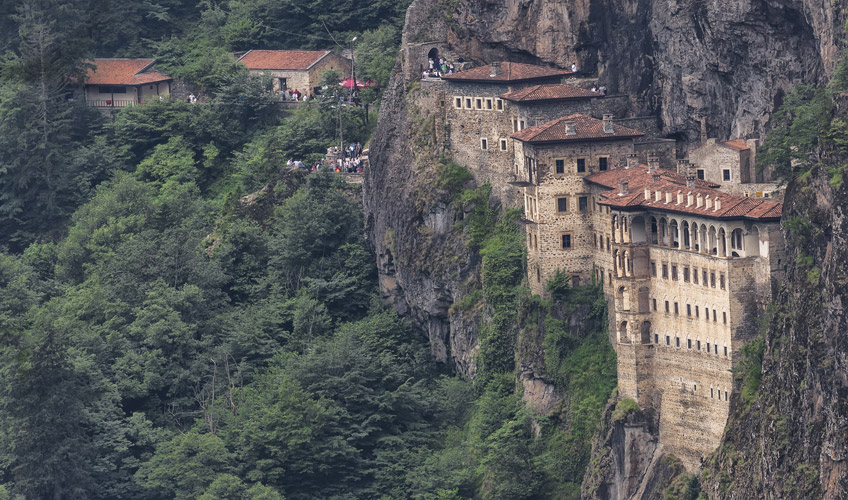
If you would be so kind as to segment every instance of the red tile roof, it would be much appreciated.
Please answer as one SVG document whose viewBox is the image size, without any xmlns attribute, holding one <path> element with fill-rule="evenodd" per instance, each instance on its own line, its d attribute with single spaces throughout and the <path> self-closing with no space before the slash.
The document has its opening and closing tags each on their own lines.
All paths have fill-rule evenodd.
<svg viewBox="0 0 848 500">
<path fill-rule="evenodd" d="M 749 148 L 746 140 L 742 139 L 736 139 L 719 143 L 718 144 L 735 150 L 740 151 L 748 150 Z"/>
<path fill-rule="evenodd" d="M 604 122 L 595 118 L 580 114 L 573 114 L 546 123 L 538 126 L 530 127 L 515 133 L 511 137 L 522 142 L 535 143 L 546 143 L 608 139 L 616 139 L 633 138 L 643 136 L 642 132 L 612 123 L 612 133 L 605 133 L 604 128 Z M 575 128 L 575 135 L 566 135 L 566 126 L 569 122 L 573 123 Z"/>
<path fill-rule="evenodd" d="M 482 66 L 456 73 L 443 75 L 442 79 L 451 81 L 466 82 L 514 82 L 543 79 L 571 75 L 571 71 L 529 64 L 510 62 L 502 62 L 498 76 L 491 76 L 492 70 L 492 65 Z"/>
<path fill-rule="evenodd" d="M 601 97 L 601 94 L 567 84 L 551 84 L 547 85 L 537 85 L 505 93 L 500 96 L 501 98 L 516 102 L 526 102 L 575 99 L 588 99 Z"/>
<path fill-rule="evenodd" d="M 238 59 L 240 62 L 244 63 L 247 68 L 253 70 L 306 70 L 330 53 L 332 51 L 326 50 L 315 51 L 299 50 L 251 50 Z"/>
<path fill-rule="evenodd" d="M 596 173 L 583 178 L 587 181 L 612 189 L 601 194 L 600 204 L 616 208 L 636 207 L 676 213 L 682 213 L 717 219 L 739 218 L 759 220 L 779 220 L 782 214 L 782 203 L 763 199 L 731 195 L 709 187 L 717 185 L 699 180 L 694 188 L 687 187 L 685 177 L 674 172 L 662 170 L 651 173 L 645 164 L 626 169 L 622 168 Z M 694 202 L 691 206 L 686 206 L 687 196 L 690 191 L 695 198 L 699 193 L 704 201 L 709 194 L 711 200 L 720 199 L 721 209 L 715 210 L 715 200 L 709 209 L 704 204 L 698 208 Z M 628 194 L 619 194 L 619 180 L 628 182 Z M 684 196 L 683 204 L 677 204 L 677 193 L 679 189 Z M 655 201 L 654 194 L 657 190 L 663 194 L 660 201 Z M 666 203 L 665 193 L 672 192 L 672 202 Z M 644 193 L 645 188 L 651 189 L 651 197 L 646 199 Z M 654 180 L 654 175 L 659 175 L 659 179 Z"/>
<path fill-rule="evenodd" d="M 89 62 L 96 67 L 88 70 L 85 84 L 90 85 L 139 85 L 171 80 L 173 78 L 149 69 L 155 61 L 154 59 L 95 59 Z"/>
</svg>

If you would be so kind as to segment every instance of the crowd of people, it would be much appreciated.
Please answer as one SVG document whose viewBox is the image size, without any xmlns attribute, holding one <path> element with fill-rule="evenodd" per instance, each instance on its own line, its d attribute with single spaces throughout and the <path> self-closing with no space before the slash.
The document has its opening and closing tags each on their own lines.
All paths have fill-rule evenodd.
<svg viewBox="0 0 848 500">
<path fill-rule="evenodd" d="M 352 143 L 341 151 L 335 146 L 328 148 L 327 156 L 317 161 L 311 168 L 306 166 L 302 161 L 291 158 L 287 161 L 287 167 L 313 171 L 318 171 L 327 168 L 332 168 L 335 172 L 346 173 L 362 173 L 365 165 L 365 161 L 361 144 L 357 143 Z"/>
<path fill-rule="evenodd" d="M 445 74 L 452 74 L 456 71 L 454 65 L 438 55 L 431 57 L 428 62 L 430 68 L 423 70 L 422 75 L 423 78 L 439 78 Z"/>
<path fill-rule="evenodd" d="M 281 91 L 281 99 L 284 101 L 292 101 L 296 102 L 301 101 L 307 101 L 315 97 L 308 94 L 302 93 L 297 89 L 289 90 L 291 89 L 285 89 Z"/>
</svg>

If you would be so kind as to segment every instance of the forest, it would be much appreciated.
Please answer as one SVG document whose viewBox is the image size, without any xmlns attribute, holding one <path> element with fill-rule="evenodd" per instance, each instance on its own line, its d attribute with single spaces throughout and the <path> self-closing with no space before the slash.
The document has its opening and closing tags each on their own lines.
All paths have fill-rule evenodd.
<svg viewBox="0 0 848 500">
<path fill-rule="evenodd" d="M 4 0 L 0 4 L 0 297 L 0 499 L 463 499 L 575 498 L 589 459 L 590 442 L 615 383 L 615 357 L 604 332 L 605 304 L 597 287 L 551 283 L 551 301 L 531 296 L 524 284 L 524 246 L 512 213 L 489 206 L 487 186 L 472 186 L 459 170 L 456 198 L 476 206 L 477 222 L 463 229 L 485 260 L 483 287 L 474 301 L 456 307 L 485 307 L 493 311 L 477 380 L 464 380 L 432 360 L 426 337 L 381 302 L 373 252 L 366 240 L 358 189 L 331 172 L 310 173 L 285 169 L 286 158 L 316 159 L 339 140 L 335 100 L 315 102 L 281 114 L 261 78 L 252 78 L 228 54 L 250 48 L 334 48 L 334 40 L 363 37 L 356 50 L 364 74 L 385 86 L 393 69 L 407 0 L 343 1 L 244 0 L 216 1 Z M 66 97 L 92 57 L 156 57 L 168 73 L 191 82 L 211 99 L 208 106 L 165 100 L 122 110 L 109 117 Z M 536 416 L 519 399 L 511 344 L 495 345 L 496 334 L 541 324 L 546 325 L 545 356 L 554 377 L 573 397 L 552 415 Z M 345 108 L 344 139 L 368 143 L 377 114 Z M 571 337 L 564 322 L 569 312 L 580 303 L 591 307 L 594 331 L 586 338 Z"/>
</svg>

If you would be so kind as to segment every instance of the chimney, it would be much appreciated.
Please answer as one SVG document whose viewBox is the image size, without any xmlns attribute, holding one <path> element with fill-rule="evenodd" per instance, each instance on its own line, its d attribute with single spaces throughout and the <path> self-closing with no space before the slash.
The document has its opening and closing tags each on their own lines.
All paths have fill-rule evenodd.
<svg viewBox="0 0 848 500">
<path fill-rule="evenodd" d="M 650 202 L 651 194 L 651 192 L 649 188 L 645 188 L 644 193 L 644 197 L 646 202 Z"/>
<path fill-rule="evenodd" d="M 696 185 L 696 176 L 693 169 L 692 170 L 691 165 L 689 165 L 689 167 L 686 173 L 686 184 L 689 189 L 694 188 Z"/>
<path fill-rule="evenodd" d="M 656 183 L 657 182 L 659 182 L 661 177 L 659 173 L 655 172 L 652 175 L 652 181 Z"/>
<path fill-rule="evenodd" d="M 675 202 L 679 205 L 683 203 L 683 195 L 681 190 L 678 190 L 677 193 L 677 202 Z"/>
<path fill-rule="evenodd" d="M 576 130 L 574 122 L 568 121 L 569 122 L 565 122 L 565 131 L 566 135 L 577 135 Z"/>
<path fill-rule="evenodd" d="M 654 192 L 655 196 L 655 202 L 660 202 L 662 198 L 662 192 L 658 190 L 657 190 Z"/>
<path fill-rule="evenodd" d="M 712 208 L 712 202 L 711 197 L 710 195 L 706 195 L 705 200 L 705 208 L 708 209 Z"/>
<path fill-rule="evenodd" d="M 501 62 L 493 62 L 490 64 L 491 68 L 491 72 L 489 76 L 492 77 L 496 77 L 500 75 L 501 73 Z"/>
<path fill-rule="evenodd" d="M 683 175 L 687 174 L 689 162 L 687 159 L 678 159 L 677 162 L 677 173 Z"/>
<path fill-rule="evenodd" d="M 668 204 L 672 202 L 672 193 L 670 192 L 665 192 L 665 203 Z"/>
<path fill-rule="evenodd" d="M 648 156 L 647 161 L 648 159 L 649 172 L 656 172 L 659 168 L 659 159 L 656 153 L 650 153 Z"/>
<path fill-rule="evenodd" d="M 686 206 L 688 207 L 692 206 L 694 198 L 692 193 L 690 190 L 687 194 L 687 202 Z"/>
<path fill-rule="evenodd" d="M 612 123 L 613 115 L 611 114 L 603 114 L 603 132 L 606 134 L 613 134 L 614 132 Z"/>
<path fill-rule="evenodd" d="M 637 166 L 639 162 L 638 161 L 638 155 L 635 153 L 628 153 L 626 159 L 626 167 L 624 168 L 631 168 Z"/>
<path fill-rule="evenodd" d="M 721 202 L 720 198 L 716 197 L 714 200 L 714 211 L 717 211 L 721 209 Z"/>
<path fill-rule="evenodd" d="M 702 195 L 699 193 L 698 192 L 696 199 L 696 208 L 701 208 L 703 204 Z"/>
<path fill-rule="evenodd" d="M 619 183 L 619 195 L 625 195 L 629 194 L 628 183 L 628 181 L 624 180 L 620 180 Z"/>
</svg>

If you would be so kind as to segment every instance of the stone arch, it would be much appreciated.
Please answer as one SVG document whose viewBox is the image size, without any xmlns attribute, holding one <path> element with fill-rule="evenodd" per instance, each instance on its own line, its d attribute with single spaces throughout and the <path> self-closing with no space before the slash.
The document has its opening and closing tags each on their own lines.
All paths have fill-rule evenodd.
<svg viewBox="0 0 848 500">
<path fill-rule="evenodd" d="M 717 246 L 718 256 L 725 257 L 728 255 L 727 249 L 727 245 L 726 232 L 724 227 L 719 227 L 717 234 Z"/>
<path fill-rule="evenodd" d="M 651 238 L 650 243 L 656 245 L 658 244 L 658 223 L 656 217 L 650 217 L 650 232 Z"/>
<path fill-rule="evenodd" d="M 629 307 L 627 306 L 625 297 L 626 293 L 626 286 L 620 286 L 617 293 L 617 298 L 619 302 L 622 311 L 629 311 Z"/>
<path fill-rule="evenodd" d="M 631 242 L 635 244 L 642 243 L 646 243 L 646 230 L 645 221 L 642 216 L 635 216 L 631 221 Z"/>
<path fill-rule="evenodd" d="M 763 252 L 763 244 L 761 241 L 760 231 L 758 226 L 754 225 L 748 233 L 744 237 L 743 243 L 746 256 L 760 256 Z M 768 247 L 766 242 L 765 244 L 765 251 L 766 257 L 768 252 Z"/>
<path fill-rule="evenodd" d="M 708 231 L 708 241 L 707 248 L 709 253 L 713 255 L 718 255 L 717 238 L 717 231 L 715 226 L 710 225 Z"/>
<path fill-rule="evenodd" d="M 691 239 L 689 222 L 684 220 L 681 225 L 682 239 L 682 248 L 686 249 L 690 249 L 691 245 Z"/>
<path fill-rule="evenodd" d="M 671 219 L 669 224 L 670 246 L 675 248 L 679 248 L 680 246 L 679 231 L 679 227 L 677 219 Z"/>
<path fill-rule="evenodd" d="M 629 338 L 627 332 L 627 321 L 622 321 L 619 326 L 619 342 L 622 343 L 629 343 Z"/>
<path fill-rule="evenodd" d="M 431 58 L 435 60 L 440 55 L 437 47 L 432 47 L 429 51 L 427 56 L 429 60 Z"/>
<path fill-rule="evenodd" d="M 629 250 L 625 250 L 623 254 L 624 266 L 624 271 L 626 276 L 631 276 L 633 271 L 632 266 L 632 262 Z"/>
<path fill-rule="evenodd" d="M 747 257 L 747 253 L 744 249 L 743 234 L 742 228 L 737 228 L 732 230 L 730 236 L 732 257 L 739 257 L 743 252 Z"/>
<path fill-rule="evenodd" d="M 640 340 L 642 344 L 651 344 L 651 321 L 643 321 L 640 326 Z"/>
<path fill-rule="evenodd" d="M 668 227 L 667 220 L 662 216 L 659 221 L 659 231 L 660 245 L 664 246 L 668 246 Z"/>
</svg>

